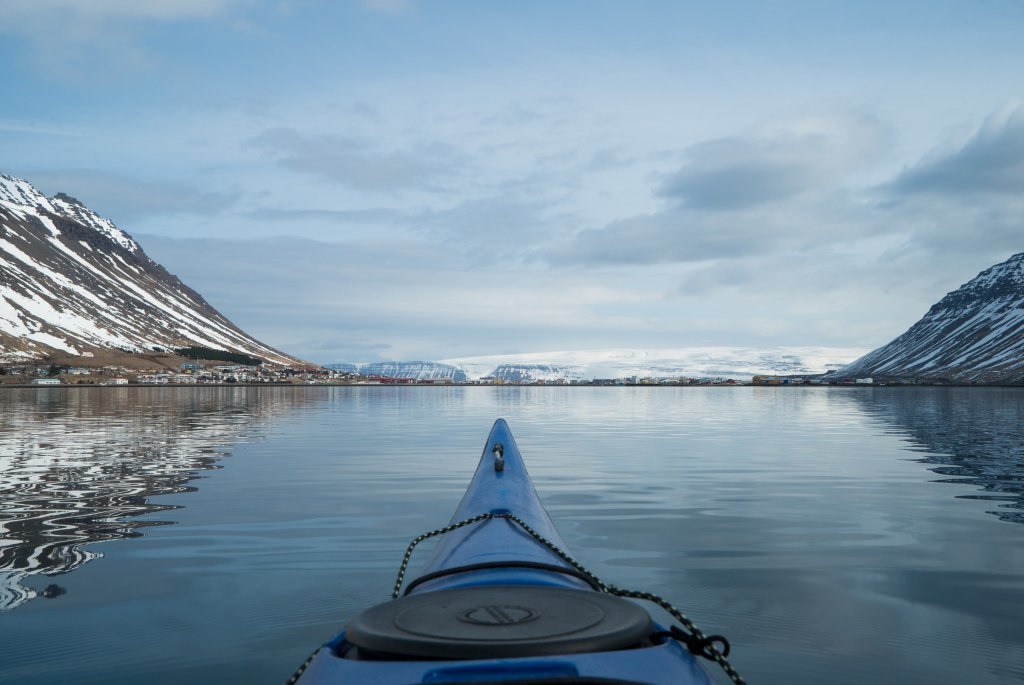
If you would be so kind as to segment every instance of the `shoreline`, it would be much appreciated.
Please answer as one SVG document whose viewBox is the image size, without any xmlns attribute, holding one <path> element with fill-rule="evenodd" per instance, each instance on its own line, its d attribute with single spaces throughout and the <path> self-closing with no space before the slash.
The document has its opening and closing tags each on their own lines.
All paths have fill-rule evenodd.
<svg viewBox="0 0 1024 685">
<path fill-rule="evenodd" d="M 737 381 L 724 383 L 555 383 L 406 383 L 350 383 L 340 382 L 294 383 L 168 383 L 164 384 L 148 383 L 104 384 L 75 383 L 49 384 L 17 383 L 0 383 L 0 391 L 7 388 L 22 389 L 82 389 L 97 388 L 110 389 L 133 388 L 232 388 L 236 387 L 255 388 L 308 388 L 323 387 L 402 388 L 505 387 L 554 388 L 704 388 L 713 387 L 786 389 L 801 388 L 839 388 L 843 389 L 874 388 L 1024 388 L 1024 384 L 1002 384 L 958 383 L 946 382 L 853 384 L 847 383 L 819 383 L 761 384 Z"/>
</svg>

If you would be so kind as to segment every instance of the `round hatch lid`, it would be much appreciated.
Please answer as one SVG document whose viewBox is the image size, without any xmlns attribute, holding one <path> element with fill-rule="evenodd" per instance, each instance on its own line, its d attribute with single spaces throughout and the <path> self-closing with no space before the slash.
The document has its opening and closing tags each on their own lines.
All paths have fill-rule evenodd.
<svg viewBox="0 0 1024 685">
<path fill-rule="evenodd" d="M 353 619 L 347 628 L 346 639 L 361 649 L 399 657 L 457 659 L 502 658 L 555 655 L 623 649 L 639 644 L 651 634 L 653 627 L 650 617 L 642 608 L 622 598 L 591 591 L 539 586 L 474 586 L 411 595 L 370 608 Z"/>
</svg>

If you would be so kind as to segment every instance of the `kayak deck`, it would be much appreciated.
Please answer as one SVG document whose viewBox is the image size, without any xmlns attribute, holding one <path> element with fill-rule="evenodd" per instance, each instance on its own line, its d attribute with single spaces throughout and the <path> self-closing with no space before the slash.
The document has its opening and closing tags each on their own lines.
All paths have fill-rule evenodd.
<svg viewBox="0 0 1024 685">
<path fill-rule="evenodd" d="M 652 685 L 688 683 L 713 685 L 713 681 L 685 646 L 667 635 L 639 605 L 608 593 L 595 577 L 576 568 L 564 551 L 565 545 L 538 497 L 506 421 L 498 419 L 489 434 L 480 462 L 449 527 L 432 533 L 444 533 L 419 575 L 407 585 L 405 596 L 374 606 L 354 618 L 344 629 L 311 657 L 292 681 L 305 684 L 346 683 L 385 685 L 396 683 L 646 683 Z M 398 577 L 401 583 L 411 546 Z"/>
<path fill-rule="evenodd" d="M 590 584 L 568 563 L 550 549 L 540 544 L 520 526 L 509 520 L 491 519 L 445 534 L 425 564 L 411 592 L 422 592 L 468 585 L 539 585 L 591 589 Z M 539 535 L 560 549 L 566 549 L 565 544 L 540 501 L 507 423 L 499 418 L 490 432 L 478 466 L 462 500 L 451 520 L 452 524 L 484 514 L 513 514 Z M 496 467 L 500 453 L 500 471 Z"/>
</svg>

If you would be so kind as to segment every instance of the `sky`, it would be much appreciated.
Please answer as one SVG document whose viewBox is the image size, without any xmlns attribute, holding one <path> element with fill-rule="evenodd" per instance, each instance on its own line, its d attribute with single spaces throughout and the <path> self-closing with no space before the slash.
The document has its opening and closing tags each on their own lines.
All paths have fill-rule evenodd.
<svg viewBox="0 0 1024 685">
<path fill-rule="evenodd" d="M 565 350 L 707 346 L 827 346 L 872 349 L 901 334 L 945 294 L 1024 246 L 1024 0 L 864 2 L 792 2 L 332 0 L 0 0 L 0 172 L 27 179 L 46 194 L 66 192 L 114 222 L 236 324 L 271 346 L 316 362 L 434 359 Z"/>
</svg>

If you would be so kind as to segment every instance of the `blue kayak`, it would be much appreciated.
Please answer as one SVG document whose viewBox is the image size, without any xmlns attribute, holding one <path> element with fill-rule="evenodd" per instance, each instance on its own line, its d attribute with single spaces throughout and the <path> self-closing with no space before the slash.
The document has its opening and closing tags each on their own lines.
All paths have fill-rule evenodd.
<svg viewBox="0 0 1024 685">
<path fill-rule="evenodd" d="M 403 560 L 393 600 L 369 608 L 351 620 L 345 629 L 316 651 L 288 682 L 309 685 L 344 683 L 366 685 L 469 683 L 573 683 L 714 684 L 694 653 L 723 662 L 725 658 L 684 617 L 679 616 L 703 641 L 696 650 L 690 633 L 656 624 L 642 606 L 615 594 L 565 552 L 566 547 L 541 504 L 506 421 L 498 419 L 491 430 L 477 470 L 448 528 L 432 532 L 443 535 L 423 568 L 398 597 L 413 546 L 431 533 L 416 539 Z"/>
</svg>

